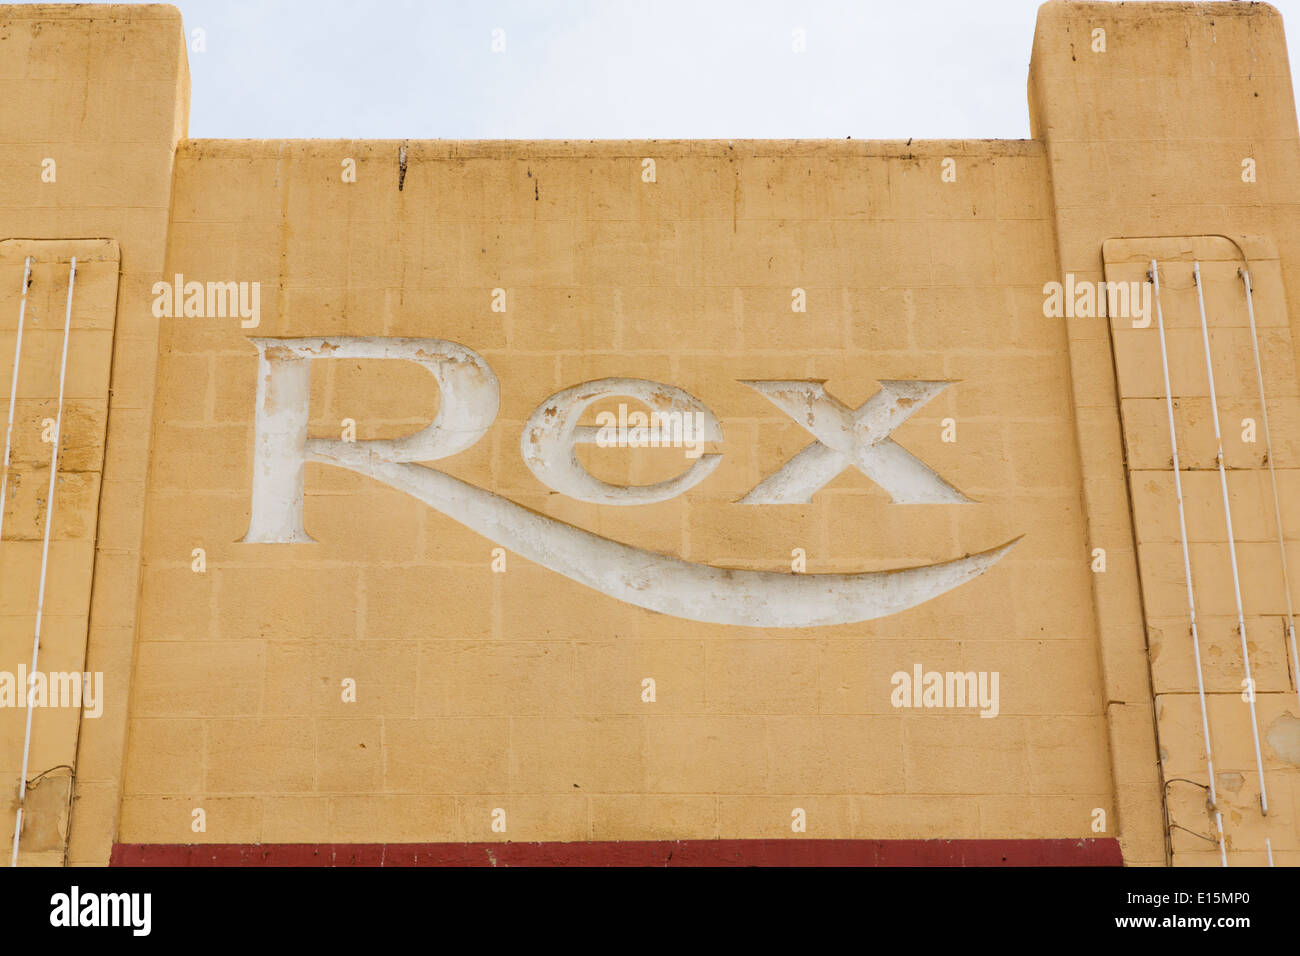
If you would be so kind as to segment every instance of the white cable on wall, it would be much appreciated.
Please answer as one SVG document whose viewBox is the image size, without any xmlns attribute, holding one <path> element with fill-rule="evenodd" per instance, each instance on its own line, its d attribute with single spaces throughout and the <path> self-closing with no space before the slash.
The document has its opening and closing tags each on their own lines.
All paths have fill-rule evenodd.
<svg viewBox="0 0 1300 956">
<path fill-rule="evenodd" d="M 1193 273 L 1196 286 L 1211 404 L 1211 409 L 1217 448 L 1216 458 L 1220 480 L 1227 536 L 1243 661 L 1244 674 L 1249 692 L 1248 700 L 1259 783 L 1261 813 L 1267 814 L 1268 809 L 1266 788 L 1258 728 L 1255 699 L 1255 687 L 1251 671 L 1238 566 L 1228 490 L 1218 409 L 1203 291 L 1198 261 L 1194 261 Z"/>
<path fill-rule="evenodd" d="M 76 269 L 76 256 L 71 258 L 59 381 L 57 413 L 52 449 L 36 613 L 28 691 L 26 698 L 26 721 L 18 801 L 12 851 L 11 866 L 17 866 L 31 742 L 33 709 L 31 705 L 30 688 L 37 672 L 51 533 L 60 444 L 62 439 L 61 429 L 66 377 L 67 358 L 70 335 L 70 324 Z"/>
<path fill-rule="evenodd" d="M 1252 282 L 1248 268 L 1243 268 L 1239 271 L 1244 283 L 1254 356 L 1267 458 L 1271 483 L 1283 586 L 1287 610 L 1288 629 L 1293 679 L 1297 695 L 1297 700 L 1300 704 L 1300 657 L 1297 653 L 1295 626 L 1280 504 L 1280 498 L 1273 455 L 1258 338 L 1254 311 Z"/>
<path fill-rule="evenodd" d="M 0 540 L 2 538 L 11 452 L 11 442 L 17 395 L 28 288 L 30 279 L 32 258 L 29 256 L 25 258 L 23 280 L 20 303 L 20 309 L 12 369 L 10 397 L 2 466 L 0 470 Z"/>
<path fill-rule="evenodd" d="M 1153 289 L 1161 353 L 1166 405 L 1172 453 L 1172 461 L 1178 512 L 1187 597 L 1195 663 L 1209 786 L 1210 804 L 1214 811 L 1222 866 L 1227 866 L 1226 850 L 1221 813 L 1217 801 L 1217 794 L 1200 651 L 1193 581 L 1191 572 L 1188 541 L 1170 379 L 1167 347 L 1163 322 L 1157 261 L 1152 258 L 1150 273 Z"/>
</svg>

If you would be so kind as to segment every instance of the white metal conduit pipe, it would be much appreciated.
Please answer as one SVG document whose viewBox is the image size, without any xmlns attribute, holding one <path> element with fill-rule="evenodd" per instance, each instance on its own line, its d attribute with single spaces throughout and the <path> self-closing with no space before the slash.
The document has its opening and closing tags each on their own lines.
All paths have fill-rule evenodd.
<svg viewBox="0 0 1300 956">
<path fill-rule="evenodd" d="M 1190 624 L 1195 664 L 1209 787 L 1210 805 L 1214 811 L 1222 867 L 1227 866 L 1226 849 L 1221 812 L 1218 806 L 1216 783 L 1203 677 L 1193 582 L 1190 565 L 1189 549 L 1181 480 L 1181 473 L 1173 409 L 1167 348 L 1160 295 L 1158 263 L 1152 258 L 1149 276 L 1153 285 L 1154 299 L 1161 352 L 1163 377 L 1180 532 Z"/>
<path fill-rule="evenodd" d="M 20 302 L 20 307 L 12 369 L 10 397 L 3 455 L 3 464 L 0 470 L 0 538 L 2 538 L 11 452 L 11 443 L 21 359 L 22 342 L 24 329 L 28 287 L 30 282 L 32 260 L 29 256 L 25 258 L 23 281 Z"/>
<path fill-rule="evenodd" d="M 11 451 L 12 434 L 21 361 L 22 341 L 25 324 L 25 313 L 28 289 L 30 282 L 32 259 L 29 255 L 25 260 L 14 355 L 11 372 L 11 388 L 4 448 L 3 467 L 0 473 L 0 543 L 2 543 L 3 528 Z M 15 847 L 17 844 L 21 821 L 21 815 L 15 823 Z"/>
<path fill-rule="evenodd" d="M 1194 261 L 1193 272 L 1197 294 L 1217 451 L 1216 458 L 1219 473 L 1234 591 L 1248 700 L 1259 783 L 1261 814 L 1268 814 L 1267 796 L 1257 719 L 1255 685 L 1251 670 L 1233 528 L 1215 386 L 1202 283 L 1198 261 Z"/>
<path fill-rule="evenodd" d="M 76 256 L 71 258 L 59 379 L 57 412 L 52 446 L 41 561 L 28 693 L 26 699 L 26 722 L 20 778 L 20 785 L 13 840 L 11 866 L 17 866 L 29 763 L 33 712 L 31 694 L 38 667 L 39 649 L 47 575 L 52 522 L 55 509 L 55 494 L 63 412 L 71 313 L 76 273 Z"/>
<path fill-rule="evenodd" d="M 1293 680 L 1297 695 L 1297 703 L 1300 704 L 1300 657 L 1297 653 L 1294 613 L 1291 594 L 1278 487 L 1269 423 L 1256 322 L 1253 306 L 1253 290 L 1249 268 L 1242 268 L 1239 272 L 1244 284 L 1253 349 L 1267 459 L 1271 484 L 1283 587 L 1287 611 L 1287 623 Z"/>
</svg>

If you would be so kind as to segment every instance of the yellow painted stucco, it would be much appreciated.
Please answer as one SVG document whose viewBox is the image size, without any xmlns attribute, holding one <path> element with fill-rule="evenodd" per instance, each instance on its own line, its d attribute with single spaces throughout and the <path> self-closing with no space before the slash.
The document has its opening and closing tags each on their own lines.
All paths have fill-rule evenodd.
<svg viewBox="0 0 1300 956">
<path fill-rule="evenodd" d="M 1300 339 L 1300 144 L 1280 16 L 1265 4 L 1056 3 L 1040 9 L 1029 78 L 1031 141 L 236 141 L 187 139 L 188 75 L 180 14 L 167 6 L 0 6 L 0 388 L 7 401 L 25 258 L 34 258 L 0 562 L 0 671 L 30 657 L 50 462 L 40 427 L 56 406 L 68 264 L 78 258 L 40 669 L 103 672 L 103 715 L 35 709 L 26 800 L 21 863 L 106 863 L 113 843 L 351 843 L 769 838 L 1117 838 L 1127 864 L 1219 863 L 1210 808 L 1156 330 L 1118 318 L 1044 315 L 1046 282 L 1144 281 L 1150 258 L 1159 258 L 1178 428 L 1225 853 L 1235 862 L 1299 863 L 1300 716 L 1285 636 L 1286 586 L 1300 607 Z M 494 542 L 379 481 L 320 463 L 306 466 L 303 544 L 248 543 L 259 355 L 250 338 L 444 338 L 478 352 L 500 380 L 500 409 L 483 439 L 431 468 L 597 535 L 701 565 L 789 572 L 800 548 L 809 574 L 912 568 L 1020 541 L 983 575 L 908 611 L 859 623 L 789 629 L 702 623 L 635 607 L 510 553 L 494 570 Z M 579 502 L 537 480 L 519 453 L 525 420 L 560 389 L 613 376 L 684 388 L 719 418 L 721 464 L 699 485 L 668 501 L 631 507 Z M 953 381 L 891 434 L 970 501 L 901 505 L 851 467 L 801 505 L 737 502 L 813 438 L 746 381 L 814 380 L 851 409 L 894 380 Z M 440 408 L 437 382 L 411 362 L 346 359 L 311 363 L 310 435 L 338 439 L 352 419 L 357 440 L 401 437 L 426 425 Z M 1269 809 L 1262 815 L 1229 564 L 1191 269 L 1204 272 Z M 891 674 L 926 670 L 999 673 L 999 712 L 894 707 Z M 155 316 L 156 282 L 258 282 L 257 328 L 235 317 Z M 1242 418 L 1260 418 L 1241 267 L 1251 272 L 1290 580 L 1283 579 L 1264 440 L 1242 442 Z M 680 452 L 582 446 L 577 458 L 604 482 L 647 485 L 682 472 Z M 27 711 L 0 707 L 1 832 L 12 835 Z"/>
</svg>

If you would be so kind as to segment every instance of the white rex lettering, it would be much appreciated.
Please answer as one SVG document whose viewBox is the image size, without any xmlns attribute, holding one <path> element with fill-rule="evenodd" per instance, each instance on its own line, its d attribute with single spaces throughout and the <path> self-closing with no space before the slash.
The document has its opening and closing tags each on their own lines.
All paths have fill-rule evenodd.
<svg viewBox="0 0 1300 956">
<path fill-rule="evenodd" d="M 876 572 L 809 574 L 713 567 L 627 545 L 530 510 L 506 498 L 418 463 L 445 458 L 469 447 L 485 435 L 499 410 L 499 381 L 481 356 L 463 346 L 440 339 L 325 338 L 251 339 L 259 354 L 251 521 L 244 542 L 311 542 L 302 524 L 305 465 L 309 461 L 346 468 L 404 491 L 476 532 L 549 569 L 614 598 L 653 611 L 700 622 L 763 627 L 799 627 L 854 623 L 902 611 L 947 592 L 993 567 L 1019 540 L 938 564 Z M 310 361 L 323 358 L 391 358 L 417 362 L 433 373 L 442 395 L 435 422 L 402 439 L 353 441 L 308 437 Z M 531 417 L 520 445 L 533 472 L 557 490 L 608 503 L 644 503 L 682 493 L 715 468 L 718 455 L 701 458 L 677 479 L 640 488 L 599 483 L 576 464 L 572 446 L 592 436 L 577 423 L 580 410 L 600 395 L 622 394 L 660 404 L 667 410 L 705 414 L 707 441 L 721 440 L 721 429 L 702 403 L 679 389 L 659 383 L 619 379 L 587 384 L 549 397 Z M 947 383 L 889 383 L 889 400 L 871 400 L 851 415 L 872 448 L 884 447 L 889 467 L 878 467 L 872 456 L 821 429 L 834 456 L 834 473 L 820 451 L 811 465 L 800 465 L 798 455 L 782 469 L 793 487 L 814 489 L 842 470 L 845 456 L 905 500 L 929 500 L 944 483 L 917 461 L 909 477 L 903 451 L 889 452 L 886 434 L 911 412 L 893 409 L 895 396 L 934 394 Z M 902 486 L 910 479 L 922 485 L 914 494 Z M 837 403 L 825 395 L 817 414 Z"/>
<path fill-rule="evenodd" d="M 893 503 L 946 503 L 970 501 L 931 469 L 892 440 L 889 435 L 923 405 L 952 383 L 944 381 L 881 381 L 882 390 L 857 409 L 850 409 L 826 391 L 820 381 L 752 381 L 744 383 L 759 391 L 817 439 L 740 500 L 746 504 L 809 503 L 816 492 L 848 467 L 856 467 L 891 494 Z"/>
</svg>

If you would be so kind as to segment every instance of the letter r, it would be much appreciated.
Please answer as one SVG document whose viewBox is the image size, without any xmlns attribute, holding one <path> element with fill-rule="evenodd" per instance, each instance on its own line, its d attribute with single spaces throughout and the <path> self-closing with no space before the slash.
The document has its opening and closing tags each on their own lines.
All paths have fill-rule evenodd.
<svg viewBox="0 0 1300 956">
<path fill-rule="evenodd" d="M 440 401 L 436 419 L 423 429 L 401 438 L 355 442 L 375 458 L 392 462 L 430 461 L 448 457 L 473 445 L 488 431 L 499 409 L 499 380 L 478 353 L 455 343 L 437 339 L 338 337 L 330 338 L 249 338 L 258 351 L 254 460 L 250 526 L 243 543 L 288 543 L 313 541 L 304 529 L 302 517 L 306 462 L 333 453 L 346 443 L 336 439 L 308 438 L 311 361 L 324 358 L 393 359 L 412 361 L 427 368 L 438 382 Z"/>
</svg>

